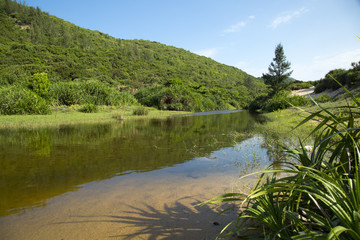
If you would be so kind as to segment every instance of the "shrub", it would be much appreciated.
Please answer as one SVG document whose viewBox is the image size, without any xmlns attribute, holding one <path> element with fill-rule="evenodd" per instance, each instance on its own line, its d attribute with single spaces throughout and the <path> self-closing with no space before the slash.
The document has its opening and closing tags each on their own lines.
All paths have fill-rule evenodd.
<svg viewBox="0 0 360 240">
<path fill-rule="evenodd" d="M 298 106 L 304 106 L 310 104 L 310 100 L 307 97 L 296 95 L 292 96 L 290 96 L 288 97 L 288 101 L 291 105 Z"/>
<path fill-rule="evenodd" d="M 51 84 L 48 78 L 47 73 L 37 73 L 33 75 L 32 78 L 28 79 L 27 83 L 27 87 L 33 91 L 40 96 L 44 96 L 48 91 L 49 88 Z"/>
<path fill-rule="evenodd" d="M 87 103 L 89 104 L 84 104 L 79 110 L 80 112 L 89 113 L 93 113 L 98 112 L 98 106 L 93 104 L 91 104 Z"/>
<path fill-rule="evenodd" d="M 288 100 L 288 97 L 289 93 L 285 91 L 281 91 L 266 101 L 264 108 L 264 110 L 270 112 L 275 111 L 281 109 L 285 109 L 291 106 Z"/>
<path fill-rule="evenodd" d="M 59 82 L 51 86 L 49 92 L 48 97 L 51 102 L 56 105 L 66 105 L 68 106 L 76 104 L 83 104 L 106 105 L 120 106 L 123 105 L 134 105 L 138 103 L 134 96 L 127 92 L 121 92 L 116 89 L 109 86 L 103 83 L 95 81 L 87 81 L 85 82 Z"/>
<path fill-rule="evenodd" d="M 110 105 L 109 102 L 110 92 L 110 88 L 104 84 L 98 81 L 85 81 L 87 82 L 82 82 L 78 83 L 78 85 L 82 95 L 81 98 L 81 102 L 84 103 L 91 103 L 97 105 Z"/>
<path fill-rule="evenodd" d="M 324 80 L 323 79 L 319 81 L 315 88 L 314 92 L 316 93 L 320 93 L 326 90 L 328 85 L 328 83 Z"/>
<path fill-rule="evenodd" d="M 255 111 L 261 109 L 270 112 L 274 111 L 288 108 L 292 106 L 302 106 L 306 105 L 310 103 L 309 99 L 305 97 L 296 95 L 292 96 L 290 96 L 288 91 L 282 91 L 278 93 L 271 97 L 267 96 L 260 96 L 250 103 L 249 108 L 250 111 Z"/>
<path fill-rule="evenodd" d="M 158 85 L 154 85 L 156 86 L 147 87 L 139 89 L 139 91 L 134 94 L 135 98 L 143 105 L 150 107 L 154 107 L 159 108 L 159 100 L 160 100 L 162 93 L 162 89 L 165 87 Z"/>
<path fill-rule="evenodd" d="M 193 89 L 182 86 L 177 86 L 167 87 L 159 85 L 141 89 L 135 94 L 135 96 L 141 104 L 150 107 L 155 107 L 162 110 L 168 110 L 191 111 L 207 111 L 212 110 L 227 109 L 229 108 L 228 104 L 224 101 L 217 95 L 204 95 L 200 93 L 194 91 Z"/>
<path fill-rule="evenodd" d="M 114 88 L 110 88 L 109 93 L 108 99 L 107 100 L 106 105 L 120 106 L 127 105 L 134 105 L 138 104 L 138 102 L 137 100 L 131 93 L 127 92 L 121 92 L 117 90 Z"/>
<path fill-rule="evenodd" d="M 250 112 L 254 112 L 258 110 L 263 109 L 265 105 L 265 102 L 270 98 L 267 96 L 260 96 L 256 98 L 252 101 L 250 103 L 248 107 L 248 108 Z"/>
<path fill-rule="evenodd" d="M 146 110 L 146 108 L 141 106 L 142 107 L 137 107 L 135 110 L 134 108 L 133 115 L 148 115 L 149 112 L 147 108 Z"/>
<path fill-rule="evenodd" d="M 327 93 L 323 94 L 315 98 L 315 101 L 321 103 L 323 103 L 331 101 L 331 97 L 327 94 L 325 94 Z"/>
<path fill-rule="evenodd" d="M 60 82 L 53 84 L 49 89 L 49 94 L 48 92 L 47 97 L 52 104 L 57 105 L 64 105 L 69 106 L 82 103 L 82 94 L 78 84 L 77 84 L 73 82 Z"/>
<path fill-rule="evenodd" d="M 294 81 L 296 82 L 294 82 L 290 85 L 290 89 L 293 90 L 297 90 L 309 88 L 313 86 L 312 83 L 308 82 Z"/>
<path fill-rule="evenodd" d="M 50 114 L 51 112 L 48 103 L 41 97 L 28 89 L 17 86 L 11 86 L 13 87 L 5 88 L 0 90 L 0 114 L 10 115 L 17 114 Z"/>
</svg>

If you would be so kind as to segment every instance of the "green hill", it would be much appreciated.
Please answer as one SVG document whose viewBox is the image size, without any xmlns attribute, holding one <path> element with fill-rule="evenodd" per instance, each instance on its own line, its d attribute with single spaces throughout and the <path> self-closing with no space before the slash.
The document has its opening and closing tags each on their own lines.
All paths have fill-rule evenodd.
<svg viewBox="0 0 360 240">
<path fill-rule="evenodd" d="M 117 39 L 97 31 L 88 30 L 43 12 L 38 8 L 29 7 L 9 0 L 0 0 L 0 84 L 2 95 L 7 94 L 13 96 L 10 92 L 19 92 L 19 88 L 28 90 L 29 84 L 35 74 L 46 73 L 51 86 L 40 94 L 35 91 L 37 95 L 53 105 L 90 104 L 118 105 L 139 103 L 163 109 L 200 111 L 220 109 L 239 108 L 245 107 L 248 103 L 265 90 L 265 86 L 262 81 L 236 68 L 219 63 L 209 58 L 197 55 L 183 49 L 145 40 L 129 40 Z"/>
</svg>

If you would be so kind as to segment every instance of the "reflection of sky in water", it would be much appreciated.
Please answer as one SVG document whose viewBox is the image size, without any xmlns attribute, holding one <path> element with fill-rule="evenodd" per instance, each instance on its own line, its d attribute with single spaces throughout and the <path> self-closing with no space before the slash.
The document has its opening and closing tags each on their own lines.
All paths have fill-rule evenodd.
<svg viewBox="0 0 360 240">
<path fill-rule="evenodd" d="M 263 139 L 260 135 L 255 135 L 255 136 L 236 144 L 234 147 L 229 147 L 214 151 L 210 154 L 208 156 L 196 158 L 190 161 L 170 167 L 163 169 L 167 173 L 183 175 L 194 179 L 207 176 L 211 174 L 217 173 L 233 175 L 236 174 L 243 175 L 266 168 L 269 161 L 267 154 L 267 149 L 262 147 Z"/>
</svg>

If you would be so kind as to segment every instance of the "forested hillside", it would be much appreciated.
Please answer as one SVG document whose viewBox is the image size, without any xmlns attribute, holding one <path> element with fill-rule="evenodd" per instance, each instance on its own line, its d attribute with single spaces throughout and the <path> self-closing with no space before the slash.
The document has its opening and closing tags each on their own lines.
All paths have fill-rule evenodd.
<svg viewBox="0 0 360 240">
<path fill-rule="evenodd" d="M 0 85 L 2 93 L 7 89 L 18 92 L 19 87 L 33 90 L 29 81 L 33 81 L 34 74 L 46 73 L 44 81 L 49 81 L 48 87 L 41 93 L 34 91 L 38 96 L 53 105 L 65 105 L 89 103 L 110 105 L 129 104 L 136 102 L 129 94 L 133 95 L 143 105 L 152 106 L 162 109 L 199 111 L 245 107 L 253 99 L 265 91 L 265 86 L 262 81 L 234 67 L 226 66 L 208 58 L 197 55 L 185 50 L 150 41 L 117 39 L 97 31 L 84 29 L 42 11 L 38 8 L 29 7 L 9 0 L 0 0 Z M 100 91 L 105 101 L 92 101 Z"/>
</svg>

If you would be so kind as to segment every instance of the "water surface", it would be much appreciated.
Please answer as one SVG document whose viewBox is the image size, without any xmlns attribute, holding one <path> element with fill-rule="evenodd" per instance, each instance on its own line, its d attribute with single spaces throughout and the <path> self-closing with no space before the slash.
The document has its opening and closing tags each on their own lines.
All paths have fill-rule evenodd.
<svg viewBox="0 0 360 240">
<path fill-rule="evenodd" d="M 8 239 L 97 239 L 118 238 L 165 239 L 210 238 L 220 230 L 221 226 L 213 227 L 212 222 L 218 210 L 207 207 L 194 207 L 199 202 L 246 184 L 237 180 L 239 176 L 264 167 L 268 164 L 267 150 L 263 148 L 261 136 L 251 134 L 251 130 L 257 119 L 246 112 L 235 112 L 221 113 L 214 114 L 174 117 L 163 120 L 148 120 L 126 121 L 110 124 L 64 126 L 64 127 L 33 130 L 19 130 L 15 131 L 1 130 L 0 135 L 0 220 L 0 235 Z M 230 218 L 234 217 L 231 213 L 226 217 Z M 225 218 L 221 224 L 226 224 Z"/>
</svg>

